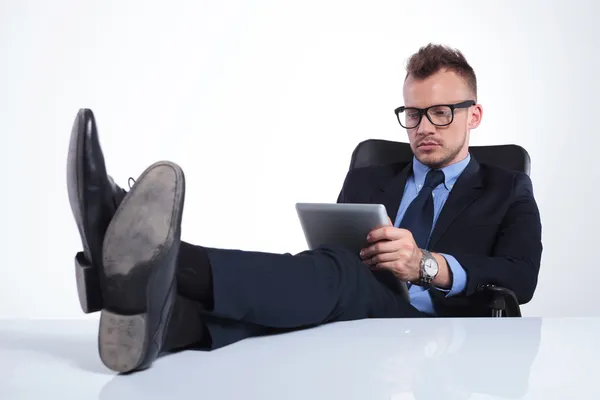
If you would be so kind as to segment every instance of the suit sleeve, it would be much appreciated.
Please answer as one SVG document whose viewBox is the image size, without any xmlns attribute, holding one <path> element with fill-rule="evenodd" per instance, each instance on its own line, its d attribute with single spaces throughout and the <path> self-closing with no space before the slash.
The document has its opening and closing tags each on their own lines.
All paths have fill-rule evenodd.
<svg viewBox="0 0 600 400">
<path fill-rule="evenodd" d="M 349 171 L 346 175 L 341 189 L 337 199 L 337 203 L 349 203 L 348 194 L 350 184 L 349 183 L 351 179 L 352 171 Z"/>
<path fill-rule="evenodd" d="M 542 244 L 541 239 L 542 231 L 539 211 L 533 195 L 533 187 L 529 176 L 520 174 L 515 177 L 513 184 L 512 201 L 501 224 L 494 247 L 490 256 L 486 256 L 467 254 L 451 254 L 467 272 L 467 280 L 465 295 L 469 296 L 475 294 L 479 285 L 492 284 L 511 289 L 515 293 L 520 304 L 528 303 L 532 298 L 537 284 L 542 252 Z"/>
</svg>

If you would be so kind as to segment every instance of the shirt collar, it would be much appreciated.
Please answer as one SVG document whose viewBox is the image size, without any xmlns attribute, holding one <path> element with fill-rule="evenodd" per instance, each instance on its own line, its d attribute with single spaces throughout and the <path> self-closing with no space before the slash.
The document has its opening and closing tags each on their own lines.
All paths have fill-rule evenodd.
<svg viewBox="0 0 600 400">
<path fill-rule="evenodd" d="M 458 162 L 445 167 L 441 169 L 444 173 L 445 177 L 444 185 L 447 190 L 450 191 L 458 178 L 470 162 L 471 156 L 469 152 L 466 158 Z M 432 169 L 418 161 L 415 156 L 413 159 L 413 170 L 415 185 L 416 183 L 418 189 L 421 189 L 425 181 L 426 175 Z"/>
</svg>

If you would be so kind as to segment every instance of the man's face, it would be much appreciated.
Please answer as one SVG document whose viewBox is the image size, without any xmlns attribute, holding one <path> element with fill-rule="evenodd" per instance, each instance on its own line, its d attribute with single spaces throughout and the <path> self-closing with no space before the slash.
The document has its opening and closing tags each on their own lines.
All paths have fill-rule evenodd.
<svg viewBox="0 0 600 400">
<path fill-rule="evenodd" d="M 479 125 L 482 115 L 482 109 L 479 104 L 468 108 L 458 108 L 454 110 L 454 118 L 452 124 L 445 126 L 437 126 L 431 123 L 425 114 L 418 126 L 407 131 L 411 148 L 418 160 L 432 168 L 441 168 L 462 160 L 467 156 L 470 130 L 475 128 Z M 424 80 L 417 80 L 410 76 L 405 80 L 403 94 L 406 107 L 426 108 L 433 105 L 446 104 L 454 104 L 469 100 L 475 100 L 466 83 L 460 76 L 451 71 L 441 71 Z"/>
</svg>

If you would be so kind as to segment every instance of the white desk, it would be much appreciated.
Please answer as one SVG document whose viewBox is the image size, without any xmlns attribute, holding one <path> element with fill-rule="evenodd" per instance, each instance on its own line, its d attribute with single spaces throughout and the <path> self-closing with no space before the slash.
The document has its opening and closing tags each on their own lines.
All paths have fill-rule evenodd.
<svg viewBox="0 0 600 400">
<path fill-rule="evenodd" d="M 524 319 L 461 319 L 371 320 L 334 324 L 304 331 L 246 340 L 213 352 L 188 351 L 161 358 L 148 370 L 126 376 L 119 376 L 106 369 L 99 360 L 96 345 L 97 323 L 91 320 L 71 321 L 24 321 L 0 320 L 0 399 L 104 399 L 108 400 L 165 399 L 278 399 L 395 399 L 493 399 L 510 398 L 539 399 L 600 399 L 600 369 L 597 365 L 600 354 L 600 318 L 580 319 Z"/>
</svg>

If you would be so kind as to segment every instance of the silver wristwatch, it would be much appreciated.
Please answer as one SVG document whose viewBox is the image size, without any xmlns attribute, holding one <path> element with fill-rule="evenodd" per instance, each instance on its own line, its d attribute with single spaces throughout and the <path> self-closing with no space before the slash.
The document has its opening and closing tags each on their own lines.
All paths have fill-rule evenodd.
<svg viewBox="0 0 600 400">
<path fill-rule="evenodd" d="M 433 280 L 438 274 L 439 268 L 437 261 L 429 251 L 421 249 L 423 253 L 423 256 L 420 263 L 420 275 L 418 285 L 423 286 L 429 286 Z"/>
</svg>

